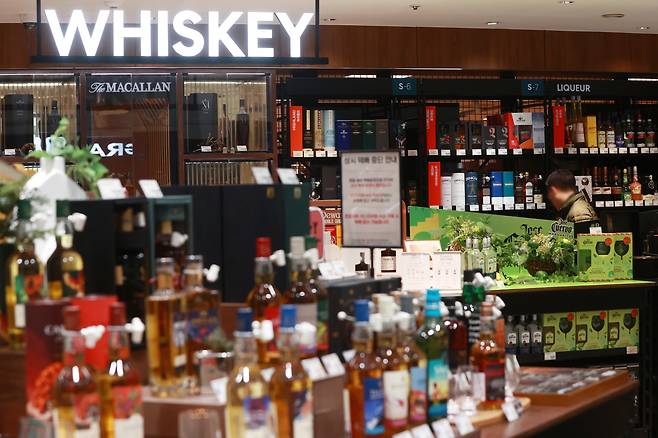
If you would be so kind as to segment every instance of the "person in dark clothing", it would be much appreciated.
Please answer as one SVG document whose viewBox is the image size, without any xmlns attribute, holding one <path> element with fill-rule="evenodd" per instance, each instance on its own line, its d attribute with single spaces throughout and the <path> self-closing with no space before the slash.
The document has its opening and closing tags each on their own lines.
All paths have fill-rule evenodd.
<svg viewBox="0 0 658 438">
<path fill-rule="evenodd" d="M 572 172 L 566 169 L 558 169 L 551 173 L 546 180 L 546 188 L 547 198 L 558 212 L 560 219 L 575 223 L 575 229 L 576 233 L 589 233 L 592 226 L 599 227 L 599 220 L 585 193 L 578 191 L 575 178 Z"/>
</svg>

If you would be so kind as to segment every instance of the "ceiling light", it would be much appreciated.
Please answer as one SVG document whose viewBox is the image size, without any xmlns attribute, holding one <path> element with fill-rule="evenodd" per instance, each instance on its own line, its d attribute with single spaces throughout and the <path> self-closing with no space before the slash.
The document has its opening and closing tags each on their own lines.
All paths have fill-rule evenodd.
<svg viewBox="0 0 658 438">
<path fill-rule="evenodd" d="M 500 24 L 500 22 L 496 21 L 490 21 L 486 23 L 489 26 L 494 26 Z"/>
<path fill-rule="evenodd" d="M 332 22 L 336 21 L 336 18 L 324 18 L 323 21 L 328 22 Z"/>
<path fill-rule="evenodd" d="M 622 18 L 626 15 L 622 13 L 607 13 L 602 15 L 603 18 Z"/>
<path fill-rule="evenodd" d="M 626 80 L 631 81 L 650 82 L 658 82 L 658 78 L 642 77 L 631 77 Z"/>
<path fill-rule="evenodd" d="M 641 26 L 640 25 L 639 30 L 648 30 L 651 28 L 648 26 Z"/>
<path fill-rule="evenodd" d="M 575 3 L 575 1 L 573 0 L 563 0 L 558 2 L 559 3 L 563 5 L 570 5 Z"/>
<path fill-rule="evenodd" d="M 420 9 L 421 5 L 416 4 L 412 4 L 408 6 L 414 11 L 416 11 Z"/>
</svg>

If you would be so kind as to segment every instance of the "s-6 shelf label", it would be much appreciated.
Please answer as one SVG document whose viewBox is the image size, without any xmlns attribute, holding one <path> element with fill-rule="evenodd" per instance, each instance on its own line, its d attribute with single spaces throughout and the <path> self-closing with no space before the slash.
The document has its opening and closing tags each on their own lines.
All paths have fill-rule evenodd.
<svg viewBox="0 0 658 438">
<path fill-rule="evenodd" d="M 414 78 L 392 78 L 392 94 L 395 96 L 417 96 L 417 80 Z"/>
<path fill-rule="evenodd" d="M 522 80 L 521 83 L 522 84 L 521 91 L 522 96 L 544 96 L 544 80 Z"/>
</svg>

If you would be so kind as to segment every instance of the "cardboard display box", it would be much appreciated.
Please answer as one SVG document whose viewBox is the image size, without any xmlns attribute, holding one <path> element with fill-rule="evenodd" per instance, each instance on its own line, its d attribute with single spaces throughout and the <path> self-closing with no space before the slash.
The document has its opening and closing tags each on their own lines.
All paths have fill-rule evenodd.
<svg viewBox="0 0 658 438">
<path fill-rule="evenodd" d="M 633 279 L 633 258 L 632 233 L 603 233 L 601 234 L 581 234 L 577 235 L 578 265 L 578 271 L 589 280 L 610 280 Z"/>
<path fill-rule="evenodd" d="M 608 348 L 616 348 L 639 347 L 640 325 L 640 312 L 636 307 L 631 309 L 613 309 L 608 312 Z"/>
<path fill-rule="evenodd" d="M 576 333 L 576 351 L 606 349 L 608 345 L 608 324 L 607 311 L 593 311 L 577 312 L 575 329 Z"/>
<path fill-rule="evenodd" d="M 575 318 L 576 316 L 574 312 L 565 312 L 561 313 L 555 313 L 543 314 L 542 319 L 544 352 L 557 352 L 574 351 L 576 348 L 576 332 L 575 328 L 576 324 Z"/>
</svg>

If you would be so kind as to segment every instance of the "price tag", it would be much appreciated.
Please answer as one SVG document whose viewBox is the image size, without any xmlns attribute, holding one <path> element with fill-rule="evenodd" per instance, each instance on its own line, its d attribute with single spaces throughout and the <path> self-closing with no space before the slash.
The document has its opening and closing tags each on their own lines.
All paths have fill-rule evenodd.
<svg viewBox="0 0 658 438">
<path fill-rule="evenodd" d="M 482 150 L 480 149 L 472 149 L 471 152 L 472 155 L 475 156 L 481 156 L 482 154 Z"/>
<path fill-rule="evenodd" d="M 248 152 L 248 150 L 246 145 L 238 145 L 236 148 L 237 152 Z"/>
<path fill-rule="evenodd" d="M 413 438 L 435 438 L 433 433 L 431 429 L 428 424 L 423 424 L 412 429 L 411 431 Z"/>
<path fill-rule="evenodd" d="M 650 153 L 653 154 L 654 154 L 658 153 L 658 147 L 651 147 L 650 149 Z"/>
<path fill-rule="evenodd" d="M 494 149 L 486 149 L 486 155 L 489 156 L 495 156 L 496 154 L 496 150 Z"/>
<path fill-rule="evenodd" d="M 543 148 L 534 148 L 534 155 L 541 155 L 545 154 L 545 149 Z"/>
<path fill-rule="evenodd" d="M 528 210 L 535 210 L 536 206 L 534 203 L 529 203 L 525 205 L 525 208 Z"/>
<path fill-rule="evenodd" d="M 313 150 L 305 149 L 303 151 L 303 157 L 306 158 L 313 158 L 315 155 Z"/>
<path fill-rule="evenodd" d="M 280 182 L 285 185 L 295 185 L 299 184 L 299 181 L 297 175 L 293 169 L 289 168 L 278 168 L 277 171 L 279 178 Z"/>
<path fill-rule="evenodd" d="M 624 148 L 626 147 L 622 148 L 618 148 L 617 150 L 618 154 L 627 154 L 628 152 L 628 148 Z"/>
<path fill-rule="evenodd" d="M 600 155 L 601 154 L 607 154 L 609 153 L 609 149 L 607 148 L 599 148 Z"/>
<path fill-rule="evenodd" d="M 514 210 L 523 210 L 524 208 L 524 204 L 514 204 Z"/>
<path fill-rule="evenodd" d="M 255 180 L 258 185 L 270 185 L 274 183 L 273 179 L 268 167 L 254 166 L 250 168 Z"/>
<path fill-rule="evenodd" d="M 643 154 L 649 154 L 650 152 L 650 148 L 646 147 L 642 147 L 644 148 L 640 148 L 640 153 Z"/>
<path fill-rule="evenodd" d="M 599 149 L 597 148 L 589 148 L 589 153 L 592 154 L 599 154 Z"/>
<path fill-rule="evenodd" d="M 295 150 L 296 151 L 292 151 L 292 157 L 295 158 L 302 158 L 303 156 L 303 151 Z"/>
<path fill-rule="evenodd" d="M 571 155 L 576 155 L 578 153 L 578 149 L 574 147 L 570 147 L 567 149 L 567 153 Z"/>
<path fill-rule="evenodd" d="M 202 145 L 200 148 L 201 152 L 203 153 L 207 153 L 212 152 L 212 147 L 209 145 Z"/>
<path fill-rule="evenodd" d="M 347 350 L 343 351 L 342 355 L 345 362 L 346 363 L 350 361 L 354 356 L 356 352 L 354 349 L 349 349 L 351 350 Z"/>
<path fill-rule="evenodd" d="M 269 382 L 273 373 L 274 373 L 275 369 L 273 368 L 266 368 L 261 370 L 261 375 L 265 381 Z"/>
<path fill-rule="evenodd" d="M 605 201 L 605 207 L 614 207 L 614 201 Z"/>
<path fill-rule="evenodd" d="M 605 202 L 603 201 L 596 201 L 595 203 L 595 207 L 605 207 Z"/>
<path fill-rule="evenodd" d="M 546 204 L 544 203 L 538 203 L 537 205 L 537 209 L 542 209 L 542 210 L 546 209 Z"/>
<path fill-rule="evenodd" d="M 327 153 L 327 157 L 336 157 L 338 156 L 338 152 L 334 149 L 335 150 L 327 150 L 326 153 Z"/>
<path fill-rule="evenodd" d="M 16 149 L 4 149 L 4 155 L 7 156 L 16 156 Z"/>
<path fill-rule="evenodd" d="M 555 148 L 554 151 L 555 154 L 558 155 L 564 154 L 564 148 Z"/>
<path fill-rule="evenodd" d="M 507 149 L 498 149 L 498 155 L 502 156 L 506 156 L 508 151 Z"/>
<path fill-rule="evenodd" d="M 418 156 L 418 151 L 415 149 L 411 149 L 407 151 L 408 156 L 410 157 L 414 157 Z"/>
<path fill-rule="evenodd" d="M 512 154 L 515 155 L 522 155 L 523 151 L 523 150 L 519 148 L 516 148 L 512 149 Z"/>
<path fill-rule="evenodd" d="M 545 352 L 544 355 L 544 360 L 547 361 L 552 361 L 556 360 L 556 352 Z"/>
<path fill-rule="evenodd" d="M 637 154 L 638 152 L 638 148 L 636 147 L 630 147 L 629 149 L 629 153 L 632 154 Z"/>
<path fill-rule="evenodd" d="M 629 355 L 634 354 L 638 354 L 639 350 L 639 347 L 637 346 L 627 346 L 626 349 L 626 354 Z"/>
<path fill-rule="evenodd" d="M 468 208 L 469 206 L 469 211 L 480 211 L 480 206 L 478 205 L 469 205 Z"/>
<path fill-rule="evenodd" d="M 502 409 L 505 416 L 508 422 L 512 422 L 517 420 L 519 418 L 519 414 L 513 401 L 511 402 L 507 402 L 502 405 Z"/>
<path fill-rule="evenodd" d="M 432 427 L 434 431 L 436 438 L 455 438 L 454 432 L 450 423 L 447 419 L 442 419 L 436 421 L 432 423 Z"/>
<path fill-rule="evenodd" d="M 319 358 L 315 357 L 302 360 L 301 363 L 303 367 L 308 374 L 312 381 L 316 381 L 327 377 L 327 374 Z"/>
<path fill-rule="evenodd" d="M 458 431 L 460 435 L 464 436 L 469 434 L 475 431 L 474 427 L 469 417 L 463 414 L 458 414 L 455 418 L 455 424 Z"/>
<path fill-rule="evenodd" d="M 103 178 L 97 181 L 97 185 L 102 199 L 121 199 L 126 198 L 126 192 L 119 179 L 115 178 Z"/>
<path fill-rule="evenodd" d="M 494 207 L 494 211 L 501 211 L 503 210 L 503 206 L 502 204 L 498 204 L 493 206 Z"/>
<path fill-rule="evenodd" d="M 582 154 L 588 154 L 589 152 L 589 148 L 586 147 L 582 148 L 583 147 L 579 148 L 579 153 Z"/>
<path fill-rule="evenodd" d="M 515 210 L 515 204 L 511 203 L 512 204 L 504 204 L 504 209 L 507 210 Z"/>
<path fill-rule="evenodd" d="M 632 200 L 625 200 L 624 202 L 624 206 L 629 207 L 630 207 L 634 206 L 634 204 Z"/>
<path fill-rule="evenodd" d="M 614 207 L 623 207 L 624 205 L 624 204 L 623 200 L 615 200 L 614 203 Z"/>
<path fill-rule="evenodd" d="M 210 381 L 210 386 L 220 405 L 225 405 L 227 398 L 227 392 L 228 376 L 219 378 Z"/>
<path fill-rule="evenodd" d="M 340 376 L 345 374 L 345 369 L 338 356 L 336 353 L 332 353 L 321 357 L 321 360 L 329 376 Z"/>
<path fill-rule="evenodd" d="M 441 152 L 441 156 L 451 156 L 451 150 L 442 149 Z"/>
<path fill-rule="evenodd" d="M 327 152 L 324 150 L 316 150 L 315 152 L 315 156 L 319 158 L 322 158 L 327 156 Z"/>
<path fill-rule="evenodd" d="M 483 204 L 482 207 L 482 211 L 491 211 L 492 209 L 492 208 L 491 204 Z"/>
<path fill-rule="evenodd" d="M 456 151 L 456 155 L 459 156 L 465 156 L 466 154 L 466 150 L 464 149 L 457 149 Z"/>
<path fill-rule="evenodd" d="M 455 208 L 456 211 L 465 211 L 465 205 L 456 205 Z"/>
<path fill-rule="evenodd" d="M 636 207 L 640 206 L 644 206 L 644 201 L 642 200 L 636 200 L 635 199 L 634 204 Z"/>
<path fill-rule="evenodd" d="M 414 438 L 411 432 L 409 431 L 404 431 L 393 435 L 393 437 L 391 438 Z"/>
<path fill-rule="evenodd" d="M 142 179 L 144 180 L 139 180 L 139 184 L 142 192 L 146 198 L 161 198 L 164 196 L 157 180 L 151 179 Z"/>
<path fill-rule="evenodd" d="M 436 149 L 429 149 L 428 151 L 428 155 L 431 156 L 438 156 L 438 152 L 440 152 Z"/>
</svg>

